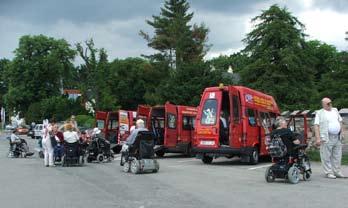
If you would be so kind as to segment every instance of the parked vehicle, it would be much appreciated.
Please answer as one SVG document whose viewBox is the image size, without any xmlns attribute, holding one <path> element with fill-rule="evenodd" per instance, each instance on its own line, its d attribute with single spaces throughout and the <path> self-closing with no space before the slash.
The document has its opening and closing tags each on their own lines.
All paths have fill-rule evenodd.
<svg viewBox="0 0 348 208">
<path fill-rule="evenodd" d="M 156 106 L 152 107 L 140 105 L 137 112 L 139 118 L 145 120 L 145 126 L 154 134 L 155 138 L 155 152 L 157 156 L 163 157 L 165 153 L 183 153 L 187 155 L 191 155 L 192 142 L 193 138 L 194 123 L 197 112 L 197 107 L 174 105 L 168 102 L 163 106 Z"/>
<path fill-rule="evenodd" d="M 34 129 L 34 138 L 37 139 L 42 139 L 42 135 L 43 137 L 42 132 L 43 128 L 43 124 L 37 124 Z"/>
<path fill-rule="evenodd" d="M 252 164 L 257 164 L 260 156 L 268 155 L 265 142 L 265 134 L 271 129 L 276 117 L 280 113 L 277 104 L 272 96 L 267 95 L 261 92 L 242 86 L 225 86 L 221 85 L 217 87 L 206 88 L 203 93 L 197 115 L 194 133 L 195 137 L 193 150 L 204 163 L 211 163 L 214 158 L 224 156 L 230 158 L 234 156 L 240 156 L 242 161 Z"/>
<path fill-rule="evenodd" d="M 116 112 L 109 112 L 97 111 L 96 114 L 96 127 L 100 129 L 102 132 L 104 136 L 104 138 L 110 141 L 112 150 L 115 152 L 113 153 L 119 153 L 121 149 L 123 143 L 126 139 L 130 133 L 130 128 L 133 124 L 134 120 L 136 117 L 136 112 L 134 111 L 130 111 L 120 110 Z"/>
</svg>

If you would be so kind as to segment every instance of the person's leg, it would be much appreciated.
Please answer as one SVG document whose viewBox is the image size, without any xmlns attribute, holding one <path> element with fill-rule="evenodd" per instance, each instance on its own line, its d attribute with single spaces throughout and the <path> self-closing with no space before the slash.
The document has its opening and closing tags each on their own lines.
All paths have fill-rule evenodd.
<svg viewBox="0 0 348 208">
<path fill-rule="evenodd" d="M 44 165 L 47 166 L 49 165 L 49 158 L 48 149 L 47 149 L 45 140 L 42 140 L 42 146 L 44 153 Z"/>
<path fill-rule="evenodd" d="M 49 166 L 53 166 L 54 164 L 54 157 L 53 159 L 54 154 L 54 150 L 50 145 L 47 149 L 49 150 L 47 150 L 48 154 L 48 158 L 50 158 L 48 160 Z"/>
<path fill-rule="evenodd" d="M 341 167 L 342 151 L 342 145 L 341 141 L 338 139 L 338 135 L 335 139 L 336 142 L 335 143 L 333 146 L 332 153 L 332 165 L 333 171 L 337 177 L 343 177 L 343 175 L 341 171 Z"/>
<path fill-rule="evenodd" d="M 320 147 L 320 154 L 322 165 L 324 172 L 327 176 L 329 174 L 333 174 L 333 172 L 331 162 L 332 144 L 329 142 L 325 143 L 322 143 Z"/>
</svg>

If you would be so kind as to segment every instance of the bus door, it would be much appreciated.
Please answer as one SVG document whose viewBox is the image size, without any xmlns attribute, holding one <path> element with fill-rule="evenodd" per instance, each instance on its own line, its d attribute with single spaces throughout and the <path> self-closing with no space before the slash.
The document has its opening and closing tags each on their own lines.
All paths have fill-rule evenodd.
<svg viewBox="0 0 348 208">
<path fill-rule="evenodd" d="M 246 145 L 249 147 L 251 147 L 258 143 L 259 143 L 260 140 L 259 129 L 257 112 L 253 109 L 248 107 L 246 109 L 247 125 L 246 128 L 246 135 L 247 141 Z"/>
</svg>

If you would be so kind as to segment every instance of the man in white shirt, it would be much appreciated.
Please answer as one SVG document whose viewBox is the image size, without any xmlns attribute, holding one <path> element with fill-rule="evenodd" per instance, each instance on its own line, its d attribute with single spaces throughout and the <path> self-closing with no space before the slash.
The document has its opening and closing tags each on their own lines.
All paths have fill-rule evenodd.
<svg viewBox="0 0 348 208">
<path fill-rule="evenodd" d="M 332 101 L 328 98 L 322 98 L 322 109 L 316 112 L 316 115 L 314 123 L 315 129 L 316 143 L 320 148 L 320 153 L 322 165 L 325 173 L 328 178 L 332 179 L 339 178 L 343 178 L 344 176 L 341 171 L 342 145 L 341 137 L 342 125 L 342 119 L 339 114 L 337 109 L 332 107 Z"/>
</svg>

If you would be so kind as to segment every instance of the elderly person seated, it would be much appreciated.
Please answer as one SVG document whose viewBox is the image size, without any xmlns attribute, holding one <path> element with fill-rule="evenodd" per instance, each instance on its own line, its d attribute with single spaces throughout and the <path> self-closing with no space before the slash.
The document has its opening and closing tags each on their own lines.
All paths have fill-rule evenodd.
<svg viewBox="0 0 348 208">
<path fill-rule="evenodd" d="M 300 140 L 296 138 L 296 136 L 291 130 L 287 128 L 287 123 L 284 117 L 279 116 L 279 117 L 276 118 L 275 125 L 276 129 L 271 132 L 271 138 L 276 138 L 274 137 L 279 136 L 282 140 L 284 144 L 287 148 L 288 154 L 292 154 L 293 153 L 294 145 L 296 145 L 300 144 Z"/>
<path fill-rule="evenodd" d="M 128 137 L 126 140 L 125 144 L 122 146 L 122 150 L 123 152 L 128 150 L 129 145 L 135 144 L 134 143 L 139 132 L 144 131 L 148 131 L 148 130 L 144 125 L 144 121 L 142 119 L 138 119 L 136 122 L 136 126 L 135 128 L 132 132 Z"/>
<path fill-rule="evenodd" d="M 69 124 L 66 124 L 64 128 L 65 130 L 64 134 L 63 132 L 64 140 L 65 142 L 70 144 L 75 143 L 77 143 L 79 141 L 79 137 L 77 132 L 72 130 L 74 129 L 74 128 L 72 124 L 68 123 Z"/>
</svg>

